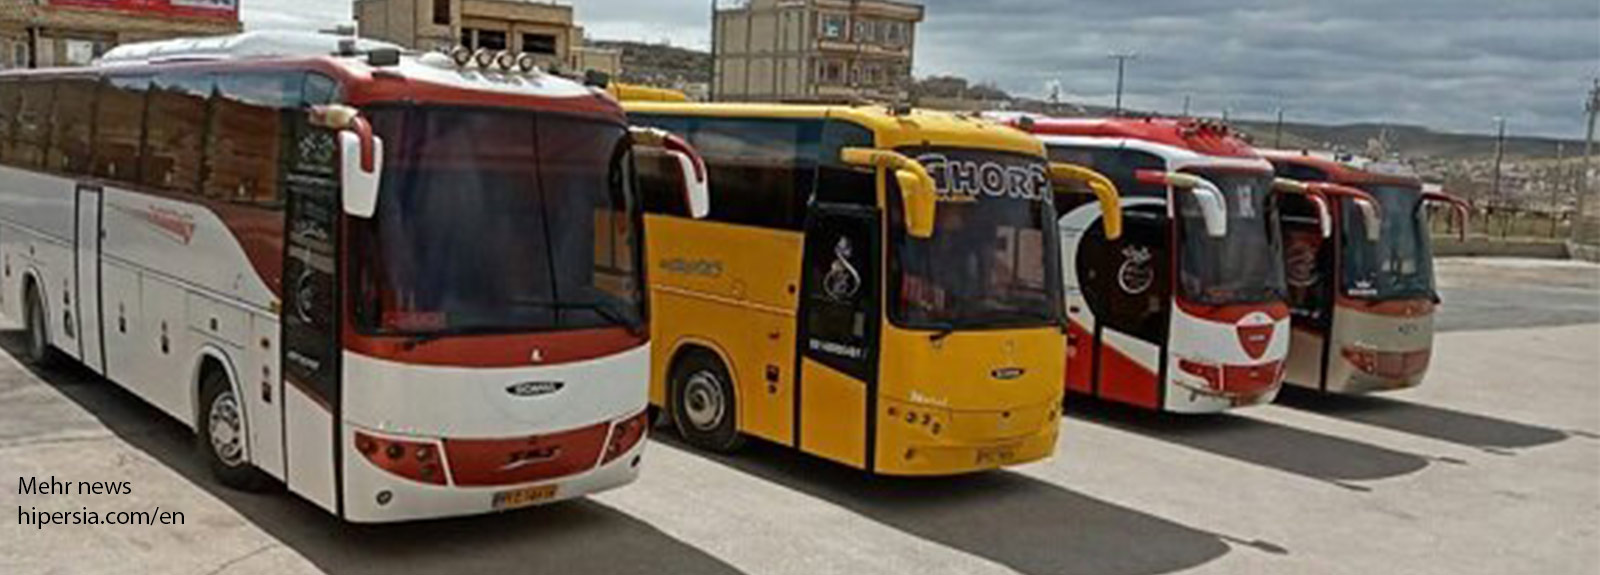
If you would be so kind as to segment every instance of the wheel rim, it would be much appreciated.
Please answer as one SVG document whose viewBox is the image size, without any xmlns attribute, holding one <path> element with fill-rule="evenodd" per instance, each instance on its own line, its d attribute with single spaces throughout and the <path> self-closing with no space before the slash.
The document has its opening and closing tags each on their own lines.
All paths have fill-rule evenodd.
<svg viewBox="0 0 1600 575">
<path fill-rule="evenodd" d="M 691 375 L 685 382 L 683 399 L 684 413 L 691 426 L 700 431 L 708 431 L 716 429 L 722 422 L 726 408 L 726 400 L 720 382 L 716 376 L 706 371 L 700 371 Z"/>
<path fill-rule="evenodd" d="M 231 391 L 225 391 L 217 396 L 212 402 L 209 410 L 208 425 L 209 439 L 214 453 L 219 460 L 229 467 L 235 467 L 242 463 L 243 456 L 242 441 L 242 423 L 239 412 L 237 400 Z"/>
</svg>

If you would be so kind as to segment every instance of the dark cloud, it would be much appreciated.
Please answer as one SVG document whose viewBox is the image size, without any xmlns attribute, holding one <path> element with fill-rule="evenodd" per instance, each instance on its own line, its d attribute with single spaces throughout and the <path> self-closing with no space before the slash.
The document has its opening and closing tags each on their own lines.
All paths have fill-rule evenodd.
<svg viewBox="0 0 1600 575">
<path fill-rule="evenodd" d="M 927 0 L 928 21 L 919 29 L 917 74 L 956 74 L 996 84 L 1018 94 L 1042 95 L 1048 82 L 1059 81 L 1071 99 L 1109 104 L 1114 92 L 1114 63 L 1105 57 L 1112 51 L 1136 50 L 1141 56 L 1129 66 L 1126 100 L 1134 106 L 1177 112 L 1188 94 L 1197 113 L 1268 117 L 1281 104 L 1293 119 L 1324 122 L 1401 122 L 1457 131 L 1486 132 L 1496 116 L 1505 116 L 1514 132 L 1567 137 L 1582 137 L 1582 101 L 1590 78 L 1600 73 L 1600 1 L 1592 0 L 988 0 Z M 579 19 L 595 37 L 660 41 L 705 47 L 710 0 L 586 0 L 575 2 Z M 245 4 L 245 18 L 278 26 L 298 20 L 310 28 L 350 17 L 343 0 L 257 0 Z"/>
</svg>

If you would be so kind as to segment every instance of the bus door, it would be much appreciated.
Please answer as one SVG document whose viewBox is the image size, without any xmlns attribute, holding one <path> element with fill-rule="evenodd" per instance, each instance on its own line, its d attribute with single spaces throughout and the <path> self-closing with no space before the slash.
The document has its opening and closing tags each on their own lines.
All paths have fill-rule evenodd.
<svg viewBox="0 0 1600 575">
<path fill-rule="evenodd" d="M 78 185 L 76 191 L 75 259 L 76 295 L 74 301 L 79 359 L 97 373 L 105 374 L 101 300 L 100 257 L 103 237 L 101 216 L 102 190 L 98 186 Z"/>
<path fill-rule="evenodd" d="M 1334 286 L 1338 284 L 1337 244 L 1322 237 L 1320 220 L 1315 203 L 1305 198 L 1293 195 L 1279 195 L 1280 224 L 1284 247 L 1284 270 L 1292 319 L 1291 351 L 1287 366 L 1286 379 L 1297 384 L 1320 387 L 1324 385 L 1328 358 L 1327 336 L 1331 333 L 1334 310 Z"/>
<path fill-rule="evenodd" d="M 813 202 L 807 216 L 799 313 L 800 378 L 796 385 L 797 446 L 804 451 L 871 470 L 877 390 L 880 313 L 880 211 L 874 206 Z"/>
<path fill-rule="evenodd" d="M 336 140 L 332 131 L 302 126 L 286 184 L 286 249 L 283 278 L 283 307 L 281 317 L 281 394 L 283 399 L 282 440 L 285 447 L 286 484 L 293 491 L 337 513 L 338 476 L 334 470 L 341 466 L 338 429 L 341 399 L 340 301 L 338 291 L 339 220 L 343 217 L 338 181 Z M 260 422 L 253 422 L 252 428 L 261 429 Z"/>
<path fill-rule="evenodd" d="M 1116 241 L 1108 240 L 1102 226 L 1094 226 L 1085 234 L 1076 263 L 1085 300 L 1094 319 L 1091 354 L 1079 354 L 1082 360 L 1070 367 L 1076 375 L 1088 375 L 1087 380 L 1068 378 L 1071 390 L 1158 409 L 1164 404 L 1160 395 L 1166 368 L 1165 353 L 1169 328 L 1172 296 L 1170 272 L 1172 259 L 1169 219 L 1166 215 L 1164 203 L 1135 199 L 1124 205 L 1124 235 Z"/>
</svg>

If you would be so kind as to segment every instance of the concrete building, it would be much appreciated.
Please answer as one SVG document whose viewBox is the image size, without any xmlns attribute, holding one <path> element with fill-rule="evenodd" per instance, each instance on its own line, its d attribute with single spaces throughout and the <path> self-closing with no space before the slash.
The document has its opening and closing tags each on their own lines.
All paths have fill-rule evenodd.
<svg viewBox="0 0 1600 575">
<path fill-rule="evenodd" d="M 730 7 L 718 7 L 714 13 L 714 61 L 713 98 L 719 100 L 768 101 L 904 101 L 913 63 L 916 25 L 924 19 L 924 8 L 918 4 L 893 0 L 749 0 Z"/>
<path fill-rule="evenodd" d="M 539 57 L 543 66 L 575 70 L 594 69 L 614 74 L 620 66 L 620 55 L 583 47 L 583 29 L 575 24 L 573 7 L 568 4 L 530 0 L 354 0 L 354 13 L 360 36 L 387 41 L 420 50 L 431 50 L 461 46 L 534 54 Z"/>
<path fill-rule="evenodd" d="M 0 68 L 19 68 L 87 65 L 108 50 L 120 44 L 182 37 L 232 34 L 241 30 L 236 0 L 0 0 Z"/>
</svg>

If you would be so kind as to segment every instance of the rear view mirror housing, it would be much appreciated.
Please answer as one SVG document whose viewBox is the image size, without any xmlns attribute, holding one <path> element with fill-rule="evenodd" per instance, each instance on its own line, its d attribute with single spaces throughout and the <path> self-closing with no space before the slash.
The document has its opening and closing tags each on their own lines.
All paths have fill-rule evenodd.
<svg viewBox="0 0 1600 575">
<path fill-rule="evenodd" d="M 1136 180 L 1143 184 L 1165 186 L 1194 195 L 1200 207 L 1208 236 L 1214 238 L 1226 237 L 1228 233 L 1228 217 L 1226 200 L 1222 192 L 1215 184 L 1200 176 L 1176 172 L 1166 172 L 1158 170 L 1136 170 L 1135 175 Z M 1169 194 L 1169 205 L 1175 210 L 1174 198 Z"/>
<path fill-rule="evenodd" d="M 920 239 L 933 237 L 937 213 L 938 196 L 935 182 L 924 166 L 915 160 L 893 151 L 867 148 L 846 148 L 841 151 L 841 161 L 852 166 L 879 168 L 890 170 L 890 175 L 895 178 L 900 188 L 905 215 L 904 225 L 909 236 Z"/>
<path fill-rule="evenodd" d="M 705 219 L 709 214 L 711 207 L 708 170 L 703 158 L 695 148 L 679 137 L 663 130 L 654 128 L 632 127 L 630 133 L 635 145 L 656 148 L 662 153 L 674 159 L 679 169 L 684 186 L 683 193 L 691 217 L 695 219 Z"/>
<path fill-rule="evenodd" d="M 1088 186 L 1099 202 L 1102 211 L 1103 225 L 1108 240 L 1115 240 L 1121 237 L 1123 229 L 1123 221 L 1119 190 L 1111 180 L 1095 170 L 1071 164 L 1061 163 L 1050 163 L 1051 179 L 1057 184 L 1069 182 L 1080 182 Z"/>
<path fill-rule="evenodd" d="M 1381 240 L 1383 215 L 1379 203 L 1371 194 L 1359 189 L 1348 186 L 1324 182 L 1306 184 L 1310 193 L 1331 198 L 1340 197 L 1350 199 L 1362 213 L 1367 242 L 1375 243 Z"/>
<path fill-rule="evenodd" d="M 380 192 L 383 155 L 383 140 L 375 135 L 370 124 L 355 108 L 339 105 L 313 107 L 310 113 L 310 123 L 316 126 L 336 130 L 339 155 L 342 211 L 348 216 L 365 219 L 372 218 L 376 211 Z"/>
</svg>

